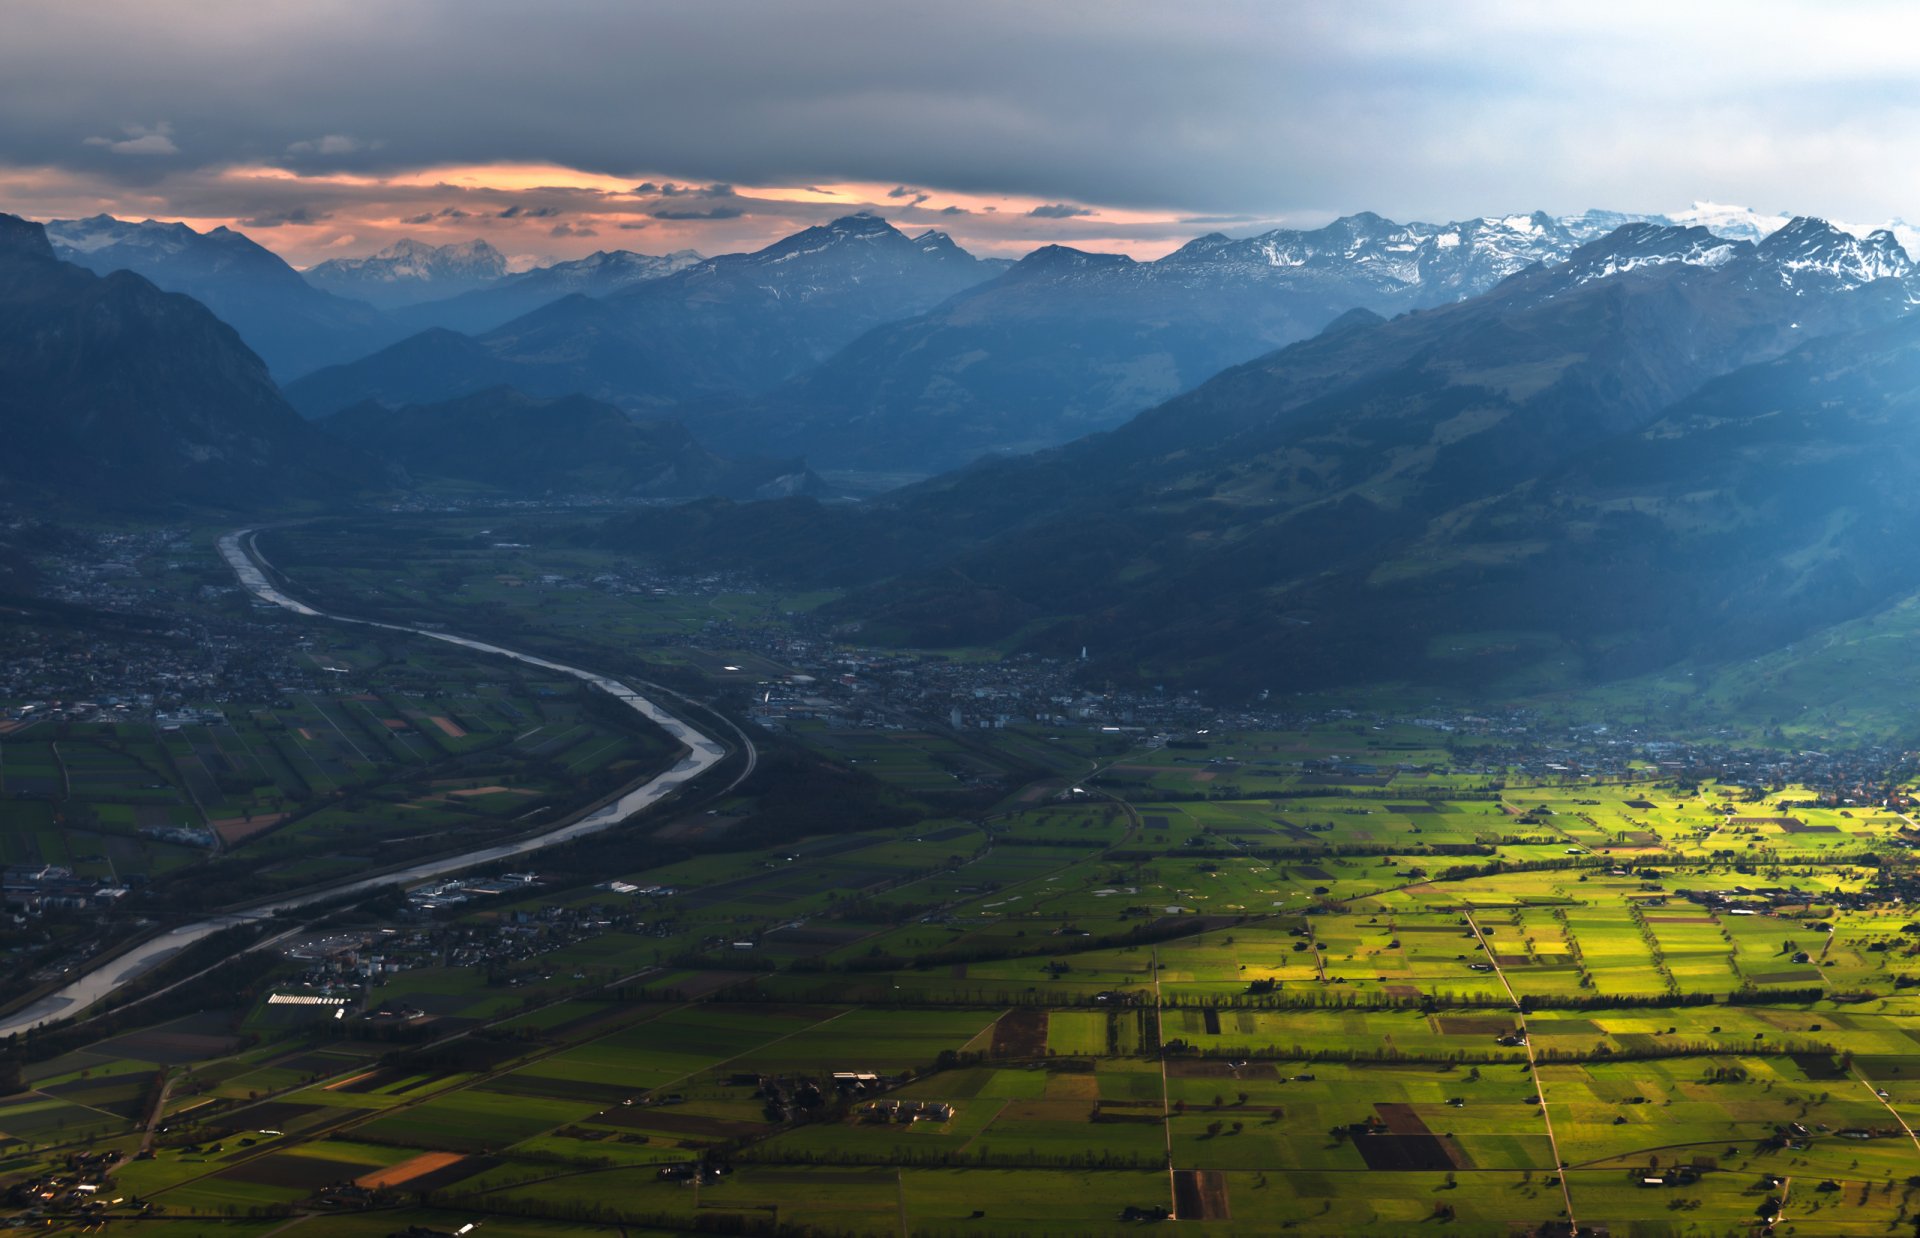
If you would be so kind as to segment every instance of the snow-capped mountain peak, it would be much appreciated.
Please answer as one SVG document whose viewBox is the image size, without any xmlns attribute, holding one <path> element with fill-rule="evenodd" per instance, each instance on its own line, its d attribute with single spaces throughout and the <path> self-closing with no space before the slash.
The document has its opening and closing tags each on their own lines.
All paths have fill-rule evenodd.
<svg viewBox="0 0 1920 1238">
<path fill-rule="evenodd" d="M 1567 276 L 1573 283 L 1585 283 L 1638 269 L 1675 264 L 1710 267 L 1720 266 L 1755 249 L 1751 241 L 1726 239 L 1701 226 L 1683 226 L 1642 221 L 1623 224 L 1607 234 L 1578 248 L 1568 258 Z"/>
<path fill-rule="evenodd" d="M 530 283 L 538 280 L 562 287 L 612 281 L 637 282 L 641 280 L 661 277 L 705 260 L 704 256 L 691 248 L 656 256 L 627 250 L 597 251 L 583 258 L 535 267 L 512 278 L 518 283 Z"/>
<path fill-rule="evenodd" d="M 933 228 L 911 238 L 914 245 L 923 252 L 932 253 L 949 253 L 958 251 L 958 246 L 947 233 Z"/>
<path fill-rule="evenodd" d="M 507 273 L 507 258 L 485 240 L 477 239 L 468 242 L 436 246 L 410 238 L 403 238 L 368 258 L 358 260 L 360 268 L 380 278 L 391 280 L 429 280 L 446 277 L 497 278 Z"/>
<path fill-rule="evenodd" d="M 1343 217 L 1314 230 L 1279 229 L 1235 240 L 1216 233 L 1197 238 L 1149 266 L 1157 278 L 1195 279 L 1225 277 L 1306 284 L 1331 280 L 1351 281 L 1369 293 L 1408 297 L 1429 304 L 1473 295 L 1536 263 L 1557 261 L 1575 246 L 1575 238 L 1560 222 L 1541 212 L 1482 217 L 1443 224 L 1395 222 L 1368 211 Z"/>
<path fill-rule="evenodd" d="M 505 255 L 484 240 L 437 246 L 411 238 L 403 238 L 367 257 L 330 259 L 303 272 L 310 283 L 339 294 L 367 299 L 386 307 L 455 294 L 490 284 L 507 276 L 511 267 Z"/>
<path fill-rule="evenodd" d="M 1717 235 L 1732 240 L 1745 240 L 1758 243 L 1790 222 L 1789 215 L 1760 212 L 1748 207 L 1709 202 L 1695 201 L 1687 210 L 1671 213 L 1667 221 L 1684 226 L 1700 226 Z"/>
<path fill-rule="evenodd" d="M 217 228 L 203 235 L 182 223 L 166 223 L 151 219 L 136 222 L 121 220 L 109 215 L 102 214 L 78 220 L 50 220 L 46 226 L 49 237 L 58 248 L 80 253 L 91 253 L 114 246 L 130 246 L 159 253 L 177 253 L 203 238 L 235 238 L 241 235 L 224 228 Z"/>
<path fill-rule="evenodd" d="M 1810 276 L 1819 276 L 1847 288 L 1886 278 L 1903 279 L 1914 273 L 1914 263 L 1891 231 L 1882 229 L 1861 237 L 1818 218 L 1797 216 L 1760 243 L 1756 256 L 1776 270 L 1783 283 L 1791 285 Z"/>
</svg>

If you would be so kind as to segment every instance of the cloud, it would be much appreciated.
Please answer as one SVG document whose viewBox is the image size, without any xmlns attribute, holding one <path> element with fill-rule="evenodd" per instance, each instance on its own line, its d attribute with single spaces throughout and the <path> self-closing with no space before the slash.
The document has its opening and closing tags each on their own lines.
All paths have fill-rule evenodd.
<svg viewBox="0 0 1920 1238">
<path fill-rule="evenodd" d="M 407 217 L 401 222 L 413 225 L 426 225 L 448 220 L 463 220 L 473 217 L 472 213 L 457 207 L 444 207 L 438 210 L 425 212 Z"/>
<path fill-rule="evenodd" d="M 1047 219 L 1066 219 L 1093 215 L 1097 213 L 1090 209 L 1063 203 L 1053 203 L 1034 207 L 1026 213 L 1031 217 Z"/>
<path fill-rule="evenodd" d="M 169 122 L 163 121 L 152 127 L 136 126 L 123 126 L 124 136 L 118 139 L 95 136 L 83 138 L 82 145 L 103 148 L 113 154 L 145 156 L 178 154 L 179 149 L 170 138 L 174 127 Z"/>
<path fill-rule="evenodd" d="M 726 183 L 716 183 L 705 185 L 681 185 L 670 182 L 656 185 L 651 182 L 644 182 L 633 191 L 639 194 L 653 194 L 664 197 L 696 197 L 723 198 L 735 196 L 734 186 Z"/>
<path fill-rule="evenodd" d="M 687 209 L 661 208 L 649 212 L 653 218 L 661 220 L 696 221 L 701 220 L 727 220 L 741 217 L 745 212 L 740 208 L 723 206 L 704 209 Z"/>
<path fill-rule="evenodd" d="M 553 226 L 549 231 L 548 235 L 555 238 L 574 237 L 588 238 L 598 236 L 598 231 L 592 227 L 584 226 L 577 226 L 563 222 Z"/>
<path fill-rule="evenodd" d="M 967 215 L 973 213 L 966 208 L 955 205 L 949 205 L 940 209 L 939 214 L 944 216 Z"/>
<path fill-rule="evenodd" d="M 240 220 L 311 205 L 367 245 L 454 201 L 503 238 L 512 225 L 544 233 L 551 221 L 480 220 L 513 204 L 562 207 L 569 219 L 614 232 L 613 217 L 693 205 L 738 207 L 728 218 L 662 220 L 658 235 L 705 249 L 751 245 L 863 204 L 934 217 L 949 202 L 970 211 L 961 240 L 1009 251 L 1050 239 L 1117 246 L 1149 234 L 1129 221 L 1230 218 L 1310 224 L 1353 210 L 1431 221 L 1526 209 L 1670 211 L 1698 197 L 1871 221 L 1911 212 L 1920 197 L 1920 79 L 1910 65 L 1920 14 L 1901 4 L 1621 0 L 1602 6 L 1502 0 L 1167 4 L 1148 0 L 977 0 L 962 6 L 843 0 L 727 6 L 704 0 L 547 0 L 539 5 L 420 0 L 370 13 L 352 0 L 195 0 L 193 22 L 153 0 L 11 0 L 0 45 L 0 177 L 11 204 L 63 201 L 122 214 Z M 592 195 L 549 195 L 552 180 L 434 185 L 437 169 L 575 168 L 605 181 Z M 1028 215 L 1033 207 L 1069 203 L 1097 216 Z M 235 175 L 248 166 L 280 175 L 280 183 Z"/>
<path fill-rule="evenodd" d="M 564 213 L 560 208 L 551 206 L 527 207 L 516 204 L 495 212 L 495 217 L 503 219 L 528 218 L 550 218 Z"/>
<path fill-rule="evenodd" d="M 333 217 L 331 212 L 314 210 L 298 206 L 284 210 L 260 214 L 240 221 L 243 227 L 268 229 L 289 226 L 314 226 Z"/>
<path fill-rule="evenodd" d="M 286 147 L 288 153 L 298 155 L 306 154 L 337 155 L 350 154 L 363 149 L 368 145 L 348 135 L 340 134 L 329 134 L 319 138 L 293 142 Z"/>
</svg>

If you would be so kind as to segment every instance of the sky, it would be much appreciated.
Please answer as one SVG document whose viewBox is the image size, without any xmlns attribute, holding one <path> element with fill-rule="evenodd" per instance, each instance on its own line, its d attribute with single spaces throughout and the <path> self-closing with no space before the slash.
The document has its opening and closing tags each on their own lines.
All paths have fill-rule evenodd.
<svg viewBox="0 0 1920 1238">
<path fill-rule="evenodd" d="M 742 0 L 307 0 L 287 5 L 248 0 L 8 0 L 0 27 L 0 210 L 43 219 L 104 213 L 238 227 L 299 265 L 371 252 L 405 235 L 438 243 L 483 238 L 525 263 L 607 250 L 735 252 L 854 210 L 878 211 L 909 232 L 937 226 L 980 254 L 1016 255 L 1046 242 L 1153 257 L 1198 234 L 1312 225 L 1358 210 L 1431 221 L 1530 210 L 1671 212 L 1699 199 L 1866 222 L 1920 215 L 1920 75 L 1911 71 L 1920 7 L 1894 3 L 1559 3 L 1048 0 L 1044 3 Z"/>
</svg>

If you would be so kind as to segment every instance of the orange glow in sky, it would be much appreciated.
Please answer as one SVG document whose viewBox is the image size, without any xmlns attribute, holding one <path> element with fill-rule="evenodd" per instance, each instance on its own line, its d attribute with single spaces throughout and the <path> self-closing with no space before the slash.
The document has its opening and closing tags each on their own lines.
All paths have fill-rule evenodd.
<svg viewBox="0 0 1920 1238">
<path fill-rule="evenodd" d="M 123 217 L 177 220 L 203 231 L 221 224 L 244 232 L 303 268 L 329 257 L 369 254 L 405 236 L 440 244 L 483 237 L 522 266 L 617 248 L 659 253 L 688 247 L 709 254 L 755 249 L 838 214 L 863 210 L 882 215 L 910 234 L 937 227 L 982 256 L 1017 257 L 1049 242 L 1150 260 L 1209 228 L 1181 223 L 1177 214 L 927 186 L 850 181 L 784 185 L 712 185 L 662 174 L 613 175 L 548 163 L 442 164 L 381 174 L 336 171 L 305 174 L 277 164 L 247 162 L 194 173 L 190 184 L 161 183 L 139 190 L 31 168 L 0 168 L 0 193 L 38 219 L 105 213 Z"/>
</svg>

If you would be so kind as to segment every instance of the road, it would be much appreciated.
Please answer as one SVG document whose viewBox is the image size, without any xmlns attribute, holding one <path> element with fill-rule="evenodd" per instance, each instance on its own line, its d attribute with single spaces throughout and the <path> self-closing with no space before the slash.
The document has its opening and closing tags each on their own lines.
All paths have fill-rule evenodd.
<svg viewBox="0 0 1920 1238">
<path fill-rule="evenodd" d="M 1580 1233 L 1572 1202 L 1566 1162 L 1561 1158 L 1552 1124 L 1544 1084 L 1539 1075 L 1532 1035 L 1527 1026 L 1525 1012 L 1489 940 L 1478 924 L 1472 910 L 1467 910 L 1465 919 L 1512 1004 L 1516 1020 L 1527 1054 L 1530 1079 L 1535 1089 L 1556 1176 L 1561 1187 L 1568 1225 L 1574 1234 Z"/>
<path fill-rule="evenodd" d="M 97 964 L 55 992 L 10 1015 L 0 1016 L 0 1039 L 79 1013 L 194 943 L 226 928 L 270 919 L 278 913 L 398 884 L 418 882 L 537 851 L 608 829 L 656 803 L 719 763 L 727 754 L 727 747 L 617 679 L 496 645 L 438 631 L 336 615 L 313 608 L 275 588 L 256 559 L 252 529 L 242 529 L 219 538 L 218 549 L 243 586 L 259 598 L 301 615 L 406 632 L 532 665 L 584 681 L 634 709 L 685 746 L 688 753 L 671 768 L 587 814 L 548 831 L 383 872 L 367 878 L 307 891 L 167 930 Z M 747 755 L 747 769 L 735 782 L 752 770 L 756 754 L 750 741 L 734 727 Z"/>
</svg>

